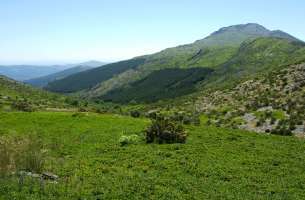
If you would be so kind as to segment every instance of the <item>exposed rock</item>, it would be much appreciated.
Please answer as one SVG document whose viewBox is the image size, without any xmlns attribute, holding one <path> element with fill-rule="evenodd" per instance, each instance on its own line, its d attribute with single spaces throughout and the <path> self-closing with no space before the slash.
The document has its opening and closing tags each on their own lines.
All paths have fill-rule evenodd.
<svg viewBox="0 0 305 200">
<path fill-rule="evenodd" d="M 45 180 L 49 180 L 54 182 L 55 181 L 59 179 L 59 177 L 58 176 L 54 174 L 49 172 L 45 172 L 41 174 L 35 173 L 24 171 L 19 171 L 18 174 L 22 176 L 28 176 L 34 178 L 43 178 Z"/>
<path fill-rule="evenodd" d="M 56 175 L 52 173 L 48 172 L 44 172 L 42 175 L 43 178 L 49 180 L 57 180 L 59 177 Z"/>
<path fill-rule="evenodd" d="M 304 124 L 302 125 L 296 125 L 296 129 L 292 131 L 296 136 L 303 137 L 305 136 L 305 125 Z"/>
<path fill-rule="evenodd" d="M 232 125 L 232 121 L 237 117 L 241 117 L 245 122 L 244 124 L 238 126 L 239 128 L 257 132 L 268 132 L 275 129 L 280 119 L 275 119 L 275 115 L 262 119 L 256 117 L 252 112 L 258 111 L 259 112 L 279 111 L 284 113 L 286 122 L 285 128 L 293 127 L 294 119 L 303 120 L 305 117 L 305 63 L 294 65 L 288 66 L 282 70 L 272 72 L 265 78 L 250 80 L 240 83 L 231 89 L 218 90 L 214 91 L 203 91 L 201 95 L 197 97 L 194 106 L 197 112 L 206 113 L 211 118 L 210 121 L 213 122 L 213 118 L 219 118 L 223 119 L 218 124 L 222 126 Z M 297 135 L 305 135 L 305 130 L 303 126 L 298 126 L 292 132 Z M 224 107 L 227 113 L 223 113 Z"/>
</svg>

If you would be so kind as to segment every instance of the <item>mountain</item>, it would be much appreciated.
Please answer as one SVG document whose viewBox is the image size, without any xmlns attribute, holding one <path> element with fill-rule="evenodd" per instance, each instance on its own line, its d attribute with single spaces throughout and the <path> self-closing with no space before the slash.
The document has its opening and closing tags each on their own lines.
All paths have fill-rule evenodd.
<svg viewBox="0 0 305 200">
<path fill-rule="evenodd" d="M 107 64 L 107 63 L 94 60 L 91 60 L 89 61 L 77 64 L 71 64 L 74 66 L 78 65 L 81 66 L 85 66 L 93 68 L 102 66 L 106 64 Z"/>
<path fill-rule="evenodd" d="M 46 76 L 55 73 L 59 72 L 66 69 L 78 66 L 82 66 L 95 67 L 101 66 L 106 63 L 95 61 L 89 61 L 87 62 L 74 64 L 56 65 L 52 65 L 48 66 L 48 65 L 43 66 L 35 65 L 14 65 L 0 66 L 0 75 L 3 75 L 11 78 L 15 80 L 22 81 L 33 79 L 39 77 Z"/>
<path fill-rule="evenodd" d="M 22 65 L 11 65 L 9 66 L 0 66 L 0 74 L 11 78 L 15 80 L 22 81 L 33 78 L 43 76 L 50 74 L 55 73 L 61 70 L 62 70 L 61 66 L 42 66 Z"/>
<path fill-rule="evenodd" d="M 85 89 L 90 88 L 101 82 L 109 79 L 115 76 L 128 70 L 136 68 L 140 65 L 144 63 L 145 60 L 141 58 L 137 59 L 133 59 L 129 60 L 106 65 L 105 66 L 86 71 L 72 75 L 60 80 L 57 80 L 48 84 L 45 88 L 51 91 L 66 93 L 77 92 L 77 91 Z"/>
<path fill-rule="evenodd" d="M 62 79 L 73 74 L 74 74 L 88 70 L 93 68 L 98 67 L 105 65 L 106 64 L 101 62 L 95 61 L 88 61 L 90 62 L 81 63 L 77 66 L 66 69 L 62 71 L 57 72 L 46 76 L 36 78 L 24 81 L 24 82 L 29 84 L 33 86 L 40 87 L 44 87 L 49 83 L 58 80 Z"/>
<path fill-rule="evenodd" d="M 160 91 L 164 92 L 167 87 L 170 87 L 174 94 L 179 87 L 172 87 L 172 84 L 183 82 L 184 76 L 167 76 L 173 80 L 168 80 L 163 76 L 168 71 L 159 72 L 160 78 L 159 80 L 155 78 L 158 71 L 168 69 L 184 69 L 205 68 L 213 71 L 212 73 L 204 71 L 198 71 L 199 75 L 203 77 L 200 81 L 196 80 L 188 83 L 191 92 L 205 88 L 214 87 L 224 87 L 229 86 L 249 76 L 255 76 L 260 73 L 264 73 L 269 70 L 277 68 L 304 58 L 304 43 L 292 36 L 282 31 L 271 31 L 260 25 L 251 23 L 222 28 L 203 39 L 195 41 L 194 43 L 167 49 L 155 54 L 138 57 L 128 60 L 115 63 L 84 72 L 78 73 L 60 80 L 50 83 L 47 87 L 48 90 L 57 92 L 70 93 L 77 92 L 85 98 L 95 98 L 110 101 L 128 102 L 130 100 L 150 101 L 150 100 L 157 101 L 163 98 L 153 92 L 148 96 L 148 92 L 143 90 L 143 85 L 148 90 L 153 90 L 155 84 L 163 87 Z M 186 94 L 178 92 L 175 97 Z M 147 94 L 143 100 L 143 93 Z M 174 97 L 169 94 L 168 98 Z M 154 98 L 157 96 L 161 98 Z"/>
</svg>

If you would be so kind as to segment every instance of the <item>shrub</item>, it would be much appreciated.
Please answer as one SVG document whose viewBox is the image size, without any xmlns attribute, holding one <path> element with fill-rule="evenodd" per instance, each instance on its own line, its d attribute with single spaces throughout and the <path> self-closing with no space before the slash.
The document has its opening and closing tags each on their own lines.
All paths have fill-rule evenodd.
<svg viewBox="0 0 305 200">
<path fill-rule="evenodd" d="M 127 136 L 125 135 L 121 136 L 119 140 L 120 145 L 123 146 L 130 144 L 135 144 L 141 141 L 141 140 L 139 136 L 135 134 Z"/>
<path fill-rule="evenodd" d="M 177 112 L 172 115 L 170 115 L 170 119 L 176 122 L 182 123 L 186 125 L 190 125 L 191 124 L 196 125 L 200 125 L 200 119 L 198 114 L 193 114 L 182 112 Z"/>
<path fill-rule="evenodd" d="M 135 118 L 139 118 L 140 116 L 140 112 L 135 110 L 136 111 L 132 111 L 131 110 L 130 115 Z"/>
<path fill-rule="evenodd" d="M 185 143 L 187 136 L 187 135 L 182 125 L 176 123 L 168 118 L 167 118 L 163 116 L 158 116 L 156 120 L 153 120 L 151 125 L 147 128 L 146 133 L 146 142 L 149 143 L 153 143 L 155 142 L 160 144 L 165 143 Z"/>
<path fill-rule="evenodd" d="M 88 109 L 87 109 L 83 107 L 79 107 L 78 110 L 80 112 L 88 112 Z"/>
<path fill-rule="evenodd" d="M 79 112 L 75 112 L 77 113 L 73 113 L 71 116 L 75 118 L 84 117 L 85 115 L 85 113 Z"/>
<path fill-rule="evenodd" d="M 277 129 L 273 129 L 271 132 L 271 134 L 285 136 L 291 136 L 292 134 L 291 130 L 284 128 L 275 128 Z"/>
<path fill-rule="evenodd" d="M 17 100 L 12 103 L 13 108 L 17 109 L 19 111 L 30 112 L 34 111 L 34 109 L 28 101 L 24 100 Z"/>
<path fill-rule="evenodd" d="M 156 119 L 159 111 L 157 110 L 151 110 L 147 112 L 145 116 L 151 119 Z"/>
</svg>

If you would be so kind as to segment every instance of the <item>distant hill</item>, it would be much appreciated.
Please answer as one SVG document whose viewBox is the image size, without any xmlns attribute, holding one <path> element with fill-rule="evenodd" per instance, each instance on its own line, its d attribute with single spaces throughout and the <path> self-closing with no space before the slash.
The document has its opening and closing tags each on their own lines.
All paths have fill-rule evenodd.
<svg viewBox="0 0 305 200">
<path fill-rule="evenodd" d="M 56 92 L 67 93 L 76 92 L 80 90 L 87 89 L 92 87 L 103 81 L 113 78 L 115 76 L 128 70 L 137 68 L 140 65 L 144 63 L 144 59 L 140 58 L 138 59 L 133 59 L 106 65 L 105 66 L 89 70 L 69 76 L 63 79 L 54 81 L 54 82 L 49 83 L 46 87 L 46 89 Z"/>
<path fill-rule="evenodd" d="M 15 80 L 22 81 L 33 78 L 43 76 L 50 74 L 55 73 L 63 69 L 62 68 L 61 66 L 42 66 L 22 65 L 12 65 L 10 66 L 0 66 L 0 74 L 11 78 Z"/>
<path fill-rule="evenodd" d="M 162 76 L 159 80 L 154 78 L 153 72 L 166 69 L 183 69 L 206 68 L 214 71 L 202 80 L 193 82 L 191 88 L 196 88 L 200 90 L 204 88 L 219 87 L 226 87 L 244 79 L 248 76 L 252 76 L 272 70 L 304 58 L 304 43 L 296 38 L 282 31 L 271 31 L 258 24 L 251 23 L 222 28 L 203 39 L 195 41 L 194 43 L 167 49 L 155 54 L 138 57 L 128 60 L 115 63 L 84 72 L 78 73 L 68 77 L 51 83 L 46 88 L 51 91 L 67 93 L 79 92 L 84 98 L 98 98 L 109 101 L 111 100 L 124 102 L 132 100 L 130 93 L 134 94 L 134 100 L 139 100 L 141 93 L 150 94 L 142 89 L 145 84 L 148 90 L 153 88 L 154 84 L 163 85 L 162 92 L 168 86 L 165 83 L 172 80 L 166 80 L 161 72 Z M 157 95 L 151 92 L 151 96 L 146 96 L 145 101 L 149 99 L 158 100 Z M 169 79 L 173 78 L 174 82 L 183 82 L 183 75 L 179 81 L 177 77 L 168 75 Z M 152 85 L 147 84 L 146 80 L 155 80 L 155 82 L 149 81 Z M 179 88 L 172 88 L 173 92 Z M 164 82 L 165 85 L 157 81 Z M 143 85 L 138 83 L 146 83 Z"/>
<path fill-rule="evenodd" d="M 91 61 L 83 63 L 82 63 L 77 66 L 66 69 L 62 71 L 57 72 L 46 76 L 36 78 L 24 81 L 24 82 L 36 87 L 45 87 L 48 83 L 65 78 L 65 77 L 81 72 L 97 67 L 99 67 L 104 65 L 106 64 L 101 62 L 95 61 Z"/>
<path fill-rule="evenodd" d="M 23 81 L 40 77 L 52 74 L 70 68 L 77 66 L 81 66 L 96 67 L 101 66 L 106 63 L 104 63 L 97 61 L 89 61 L 87 62 L 75 64 L 57 65 L 44 66 L 42 65 L 12 65 L 0 66 L 0 75 L 3 75 L 19 81 Z"/>
</svg>

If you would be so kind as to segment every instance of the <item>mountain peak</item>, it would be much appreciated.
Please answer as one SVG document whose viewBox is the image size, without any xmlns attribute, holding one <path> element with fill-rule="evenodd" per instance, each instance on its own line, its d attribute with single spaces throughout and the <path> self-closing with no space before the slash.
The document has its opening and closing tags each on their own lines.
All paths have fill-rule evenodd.
<svg viewBox="0 0 305 200">
<path fill-rule="evenodd" d="M 272 31 L 259 24 L 255 23 L 248 23 L 246 24 L 239 24 L 221 28 L 217 31 L 213 33 L 209 36 L 201 40 L 196 41 L 195 43 L 201 47 L 220 46 L 234 46 L 239 45 L 243 42 L 249 39 L 254 39 L 260 37 L 273 37 L 282 38 L 294 41 L 299 41 L 299 40 L 292 36 L 280 30 Z"/>
<path fill-rule="evenodd" d="M 245 24 L 242 24 L 234 25 L 226 27 L 221 28 L 217 31 L 211 34 L 211 36 L 217 35 L 219 34 L 223 34 L 227 32 L 242 32 L 252 34 L 256 34 L 265 35 L 269 34 L 270 30 L 267 29 L 263 26 L 259 24 L 255 23 L 249 23 Z"/>
</svg>

